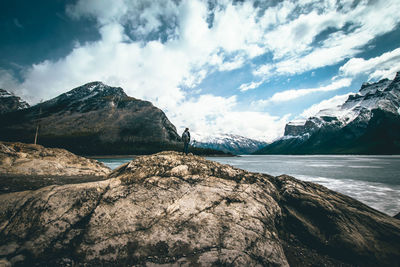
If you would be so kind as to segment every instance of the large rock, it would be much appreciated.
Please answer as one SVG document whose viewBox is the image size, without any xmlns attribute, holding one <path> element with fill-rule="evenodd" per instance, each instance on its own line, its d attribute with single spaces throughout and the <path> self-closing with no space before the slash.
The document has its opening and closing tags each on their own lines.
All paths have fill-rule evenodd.
<svg viewBox="0 0 400 267">
<path fill-rule="evenodd" d="M 20 191 L 31 189 L 35 189 L 54 184 L 80 183 L 84 182 L 102 180 L 111 172 L 111 169 L 96 160 L 89 159 L 75 155 L 63 149 L 48 148 L 38 145 L 19 143 L 0 142 L 0 193 Z"/>
<path fill-rule="evenodd" d="M 157 266 L 161 265 L 206 266 L 343 266 L 350 265 L 373 266 L 398 266 L 400 257 L 400 221 L 374 210 L 351 198 L 334 192 L 315 184 L 303 182 L 287 176 L 273 177 L 268 175 L 249 172 L 206 160 L 196 156 L 185 156 L 171 151 L 153 155 L 139 157 L 113 171 L 109 176 L 109 180 L 76 185 L 52 186 L 35 191 L 29 191 L 0 195 L 0 256 L 5 262 L 35 265 L 84 265 Z"/>
<path fill-rule="evenodd" d="M 75 155 L 67 150 L 54 148 L 46 148 L 40 145 L 18 143 L 0 142 L 0 175 L 7 175 L 11 174 L 16 175 L 52 175 L 75 176 L 83 176 L 87 175 L 94 176 L 105 176 L 110 173 L 111 169 L 96 160 L 86 158 Z"/>
</svg>

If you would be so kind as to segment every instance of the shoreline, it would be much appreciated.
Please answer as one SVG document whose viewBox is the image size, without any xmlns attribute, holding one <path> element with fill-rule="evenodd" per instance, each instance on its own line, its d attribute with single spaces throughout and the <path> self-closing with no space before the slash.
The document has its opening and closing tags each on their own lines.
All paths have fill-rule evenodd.
<svg viewBox="0 0 400 267">
<path fill-rule="evenodd" d="M 116 159 L 131 158 L 133 159 L 140 156 L 148 156 L 146 155 L 80 155 L 83 157 L 91 159 Z M 213 154 L 209 155 L 197 155 L 195 156 L 208 157 L 228 157 L 226 158 L 233 157 L 241 157 L 241 155 L 226 155 Z M 190 152 L 189 154 L 191 154 Z M 149 155 L 151 155 L 150 153 Z"/>
<path fill-rule="evenodd" d="M 0 195 L 9 193 L 18 192 L 29 190 L 37 190 L 41 188 L 53 185 L 57 185 L 76 184 L 92 182 L 107 180 L 109 178 L 106 176 L 84 175 L 79 176 L 79 175 L 72 176 L 64 175 L 39 175 L 31 174 L 33 175 L 14 174 L 0 173 Z"/>
</svg>

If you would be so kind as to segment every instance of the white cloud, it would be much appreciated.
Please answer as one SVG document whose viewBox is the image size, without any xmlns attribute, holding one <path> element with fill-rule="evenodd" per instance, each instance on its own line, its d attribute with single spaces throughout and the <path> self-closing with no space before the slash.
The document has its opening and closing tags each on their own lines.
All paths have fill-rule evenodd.
<svg viewBox="0 0 400 267">
<path fill-rule="evenodd" d="M 251 137 L 271 138 L 282 131 L 285 119 L 281 119 L 262 113 L 247 111 L 235 112 L 236 98 L 232 96 L 222 97 L 207 95 L 194 99 L 190 98 L 198 85 L 211 73 L 217 71 L 229 71 L 251 65 L 249 60 L 269 52 L 273 58 L 262 66 L 256 66 L 253 74 L 262 78 L 257 82 L 243 84 L 238 88 L 242 91 L 254 89 L 275 75 L 292 74 L 334 64 L 354 55 L 366 44 L 378 35 L 391 31 L 400 21 L 400 2 L 395 0 L 366 2 L 362 0 L 354 9 L 351 2 L 339 3 L 335 1 L 282 1 L 266 9 L 255 7 L 251 1 L 234 4 L 229 0 L 215 2 L 215 9 L 209 10 L 208 2 L 197 0 L 78 0 L 75 4 L 67 6 L 67 14 L 72 18 L 77 19 L 89 17 L 96 20 L 101 39 L 94 42 L 79 44 L 66 56 L 55 61 L 46 60 L 32 65 L 24 72 L 24 81 L 20 84 L 12 76 L 3 74 L 2 83 L 11 83 L 31 102 L 38 102 L 41 98 L 48 99 L 75 87 L 94 80 L 99 80 L 113 86 L 121 86 L 129 95 L 151 101 L 166 112 L 168 116 L 179 129 L 190 124 L 194 129 L 213 132 L 223 130 Z M 314 92 L 335 90 L 350 85 L 350 79 L 341 79 L 325 87 L 284 91 L 277 93 L 270 98 L 259 103 L 288 101 Z M 316 43 L 316 38 L 323 32 L 332 28 L 341 29 Z M 349 24 L 353 34 L 347 34 L 342 27 Z M 377 72 L 370 75 L 384 75 Z M 213 20 L 209 21 L 211 12 Z"/>
<path fill-rule="evenodd" d="M 254 89 L 260 86 L 263 82 L 264 81 L 259 81 L 261 82 L 253 82 L 242 84 L 239 88 L 241 92 L 242 90 L 242 92 Z"/>
<path fill-rule="evenodd" d="M 400 21 L 400 1 L 394 0 L 376 1 L 372 2 L 364 1 L 360 2 L 357 7 L 352 8 L 347 5 L 340 9 L 332 5 L 328 6 L 321 12 L 312 12 L 302 15 L 296 19 L 280 26 L 275 30 L 270 32 L 265 35 L 268 40 L 266 43 L 272 51 L 275 59 L 275 61 L 259 67 L 254 73 L 254 75 L 292 75 L 319 68 L 336 64 L 358 53 L 372 40 L 378 36 L 394 30 Z M 322 40 L 318 43 L 314 44 L 315 38 L 325 30 L 330 28 L 335 28 L 340 30 L 330 34 L 327 38 Z M 343 29 L 345 25 L 351 33 L 347 32 Z"/>
<path fill-rule="evenodd" d="M 6 70 L 2 69 L 0 69 L 0 88 L 4 89 L 8 91 L 16 93 L 16 95 L 20 96 L 20 93 L 18 89 L 19 85 L 18 81 L 14 78 L 13 74 Z"/>
<path fill-rule="evenodd" d="M 338 95 L 333 97 L 329 99 L 321 101 L 320 103 L 315 104 L 303 111 L 300 115 L 300 117 L 304 118 L 308 118 L 313 116 L 317 114 L 320 110 L 334 108 L 338 106 L 343 104 L 348 98 L 350 95 L 354 95 L 352 93 L 348 93 L 350 94 Z"/>
<path fill-rule="evenodd" d="M 324 92 L 337 90 L 341 88 L 346 87 L 351 85 L 352 80 L 348 78 L 344 78 L 337 81 L 335 81 L 328 85 L 316 88 L 298 89 L 293 89 L 280 92 L 276 93 L 268 99 L 264 100 L 260 100 L 254 103 L 257 106 L 265 106 L 271 103 L 278 103 L 290 101 L 310 94 L 318 92 Z"/>
<path fill-rule="evenodd" d="M 360 74 L 369 74 L 369 80 L 375 80 L 385 78 L 393 79 L 397 71 L 400 71 L 400 48 L 396 49 L 382 54 L 382 55 L 366 60 L 362 58 L 353 58 L 346 62 L 339 70 L 341 75 L 346 76 L 356 76 Z"/>
<path fill-rule="evenodd" d="M 227 98 L 210 95 L 203 95 L 196 99 L 190 99 L 182 103 L 180 108 L 169 114 L 171 121 L 178 126 L 178 132 L 181 133 L 185 127 L 189 127 L 192 132 L 205 136 L 222 133 L 227 133 L 236 134 L 260 140 L 271 141 L 275 139 L 283 134 L 285 124 L 288 122 L 288 115 L 281 118 L 276 116 L 272 116 L 267 113 L 248 111 L 237 111 L 237 98 L 234 96 Z"/>
</svg>

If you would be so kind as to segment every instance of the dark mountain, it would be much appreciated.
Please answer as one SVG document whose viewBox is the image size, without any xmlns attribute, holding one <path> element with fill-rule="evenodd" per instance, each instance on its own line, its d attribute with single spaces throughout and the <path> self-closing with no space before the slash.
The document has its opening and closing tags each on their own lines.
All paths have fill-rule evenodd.
<svg viewBox="0 0 400 267">
<path fill-rule="evenodd" d="M 241 136 L 237 135 L 229 134 L 217 134 L 213 136 L 199 136 L 191 143 L 195 147 L 213 149 L 222 151 L 228 153 L 237 154 L 235 155 L 244 154 L 250 154 L 266 146 L 268 144 L 265 142 L 256 140 Z"/>
<path fill-rule="evenodd" d="M 335 108 L 331 109 L 322 110 L 314 116 L 302 122 L 291 122 L 286 125 L 284 136 L 266 147 L 256 152 L 256 154 L 400 154 L 400 71 L 393 81 L 385 79 L 375 83 L 364 83 L 357 94 L 349 96 L 345 103 Z"/>
<path fill-rule="evenodd" d="M 143 101 L 126 95 L 122 88 L 108 86 L 100 82 L 92 82 L 76 88 L 53 99 L 23 110 L 13 112 L 0 116 L 0 140 L 7 141 L 17 141 L 33 143 L 37 126 L 39 125 L 38 143 L 50 147 L 57 147 L 64 148 L 79 154 L 145 154 L 167 149 L 180 149 L 180 138 L 174 126 L 162 111 L 147 101 Z"/>
<path fill-rule="evenodd" d="M 0 88 L 0 114 L 2 114 L 18 110 L 24 109 L 29 107 L 29 104 L 23 100 L 19 97 L 12 94 L 5 90 Z"/>
</svg>

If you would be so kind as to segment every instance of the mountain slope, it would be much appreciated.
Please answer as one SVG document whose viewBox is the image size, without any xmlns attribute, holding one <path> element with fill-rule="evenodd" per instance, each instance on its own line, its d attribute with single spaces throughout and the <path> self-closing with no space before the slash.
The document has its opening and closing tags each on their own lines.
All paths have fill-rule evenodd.
<svg viewBox="0 0 400 267">
<path fill-rule="evenodd" d="M 267 143 L 237 135 L 229 134 L 216 134 L 218 135 L 204 137 L 202 136 L 196 136 L 196 139 L 192 143 L 193 147 L 208 148 L 218 150 L 228 153 L 237 154 L 250 154 L 254 152 L 267 145 Z"/>
<path fill-rule="evenodd" d="M 291 122 L 286 125 L 284 137 L 256 152 L 256 154 L 376 154 L 400 154 L 400 116 L 399 112 L 400 104 L 400 73 L 398 73 L 393 81 L 386 79 L 370 84 L 363 84 L 360 90 L 357 94 L 349 96 L 345 103 L 335 108 L 331 109 L 322 110 L 315 115 L 302 122 Z"/>
<path fill-rule="evenodd" d="M 37 125 L 39 125 L 39 133 L 38 142 L 45 146 L 65 148 L 73 152 L 81 154 L 112 154 L 151 153 L 169 148 L 176 148 L 180 139 L 175 127 L 168 119 L 164 113 L 149 102 L 140 100 L 127 96 L 122 88 L 111 87 L 99 82 L 92 82 L 79 87 L 50 100 L 26 109 L 0 116 L 0 139 L 4 141 L 19 141 L 29 143 L 33 142 Z"/>
<path fill-rule="evenodd" d="M 0 114 L 2 114 L 18 110 L 24 109 L 29 107 L 29 104 L 23 100 L 21 98 L 14 95 L 5 90 L 0 88 Z"/>
</svg>

